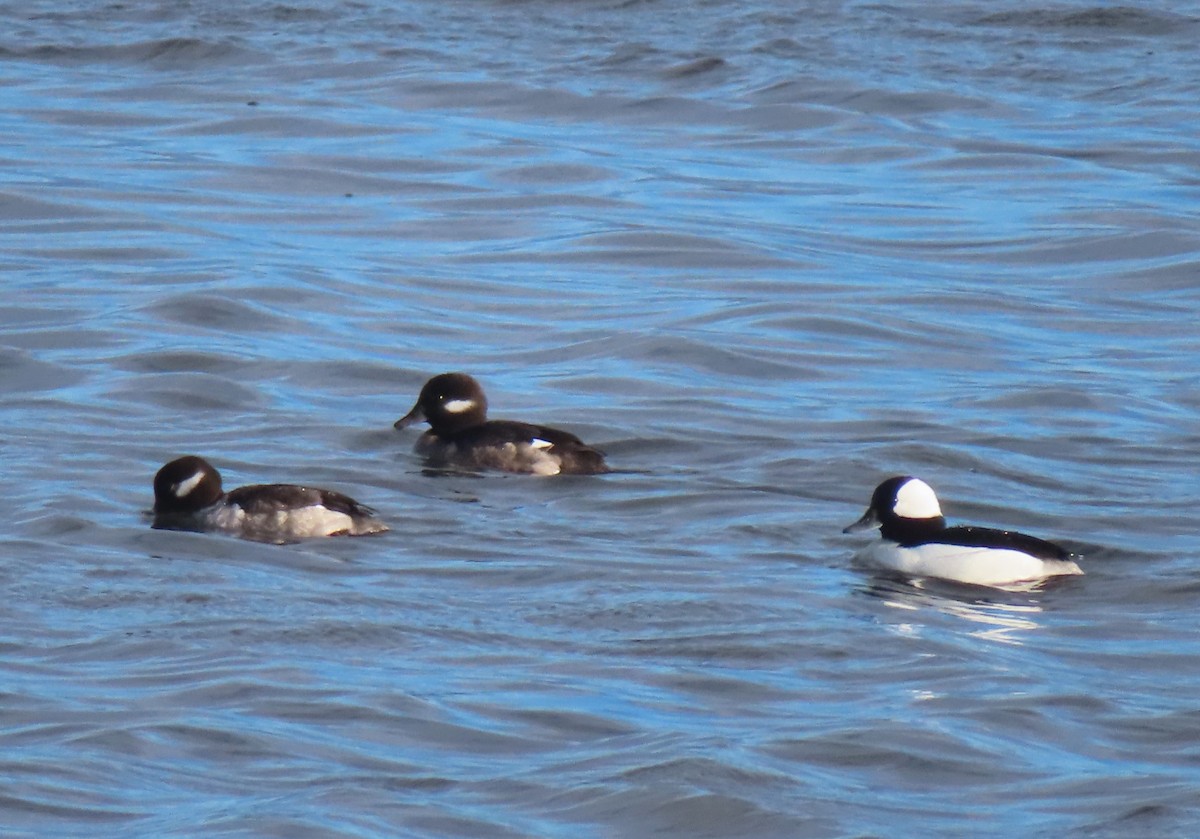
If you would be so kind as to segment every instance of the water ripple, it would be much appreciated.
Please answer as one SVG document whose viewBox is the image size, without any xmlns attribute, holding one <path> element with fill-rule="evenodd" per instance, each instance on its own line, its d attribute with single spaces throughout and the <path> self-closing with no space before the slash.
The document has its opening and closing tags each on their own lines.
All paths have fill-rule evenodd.
<svg viewBox="0 0 1200 839">
<path fill-rule="evenodd" d="M 38 1 L 8 10 L 0 230 L 8 294 L 0 315 L 4 474 L 11 510 L 2 532 L 0 831 L 7 835 L 565 836 L 1190 835 L 1197 821 L 1194 607 L 1197 428 L 1196 13 L 1178 1 L 1155 8 L 780 4 L 556 3 L 92 6 Z M 935 484 L 950 519 L 1030 530 L 1084 553 L 1085 577 L 1005 592 L 876 575 L 851 561 L 858 542 L 841 534 L 883 475 L 918 473 Z M 150 529 L 151 477 L 165 460 L 192 451 L 213 459 L 231 486 L 284 480 L 338 488 L 376 507 L 393 528 L 386 537 L 277 546 Z M 564 426 L 607 450 L 613 475 L 545 481 L 429 472 L 411 449 L 418 431 L 392 429 L 428 376 L 456 368 L 482 379 L 494 415 Z"/>
</svg>

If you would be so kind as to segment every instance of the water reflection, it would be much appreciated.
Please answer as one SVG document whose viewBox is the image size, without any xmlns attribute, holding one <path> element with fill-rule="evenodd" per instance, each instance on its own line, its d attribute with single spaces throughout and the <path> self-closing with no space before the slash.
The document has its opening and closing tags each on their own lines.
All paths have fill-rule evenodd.
<svg viewBox="0 0 1200 839">
<path fill-rule="evenodd" d="M 1022 634 L 1042 627 L 1035 617 L 1043 611 L 1040 602 L 1031 595 L 1044 587 L 1044 581 L 996 589 L 959 585 L 935 579 L 914 579 L 877 575 L 859 591 L 883 602 L 886 606 L 896 609 L 925 613 L 931 610 L 975 623 L 980 628 L 969 631 L 969 635 L 983 639 L 1013 645 L 1023 645 Z M 901 622 L 895 628 L 903 634 L 920 635 L 924 624 Z"/>
</svg>

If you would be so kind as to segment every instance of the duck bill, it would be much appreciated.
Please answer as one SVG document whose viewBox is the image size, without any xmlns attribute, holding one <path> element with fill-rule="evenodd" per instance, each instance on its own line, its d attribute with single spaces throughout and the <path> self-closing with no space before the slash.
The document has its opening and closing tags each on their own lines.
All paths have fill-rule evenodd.
<svg viewBox="0 0 1200 839">
<path fill-rule="evenodd" d="M 860 519 L 844 528 L 842 532 L 846 534 L 852 533 L 874 528 L 880 525 L 879 519 L 875 512 L 874 508 L 869 508 Z"/>
<path fill-rule="evenodd" d="M 425 421 L 426 418 L 419 402 L 403 417 L 394 422 L 395 429 L 402 429 L 412 425 Z"/>
</svg>

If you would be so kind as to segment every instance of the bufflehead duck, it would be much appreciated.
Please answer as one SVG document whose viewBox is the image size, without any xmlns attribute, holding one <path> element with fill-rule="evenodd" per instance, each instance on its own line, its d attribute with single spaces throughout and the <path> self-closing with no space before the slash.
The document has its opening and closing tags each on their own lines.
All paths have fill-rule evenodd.
<svg viewBox="0 0 1200 839">
<path fill-rule="evenodd" d="M 338 492 L 301 486 L 281 484 L 245 486 L 223 493 L 219 472 L 198 456 L 185 456 L 169 462 L 159 470 L 154 479 L 154 528 L 161 529 L 216 531 L 257 541 L 283 543 L 311 537 L 345 535 L 366 535 L 387 531 L 388 527 L 376 517 L 373 510 Z"/>
<path fill-rule="evenodd" d="M 512 472 L 542 475 L 571 474 L 596 474 L 609 472 L 602 452 L 587 445 L 570 433 L 552 428 L 508 420 L 486 420 L 487 401 L 482 389 L 475 379 L 465 373 L 444 373 L 431 378 L 423 387 L 413 409 L 393 425 L 398 429 L 426 420 L 431 427 L 416 442 L 414 451 L 427 457 L 434 466 L 453 465 L 470 469 L 496 469 Z"/>
<path fill-rule="evenodd" d="M 871 545 L 859 556 L 885 568 L 917 576 L 930 576 L 972 584 L 998 586 L 1062 575 L 1077 575 L 1083 573 L 1070 554 L 1057 545 L 1022 533 L 975 526 L 947 527 L 935 493 L 924 481 L 908 476 L 898 476 L 884 481 L 874 491 L 869 507 L 860 520 L 844 529 L 846 533 L 878 526 L 881 530 L 882 540 Z"/>
</svg>

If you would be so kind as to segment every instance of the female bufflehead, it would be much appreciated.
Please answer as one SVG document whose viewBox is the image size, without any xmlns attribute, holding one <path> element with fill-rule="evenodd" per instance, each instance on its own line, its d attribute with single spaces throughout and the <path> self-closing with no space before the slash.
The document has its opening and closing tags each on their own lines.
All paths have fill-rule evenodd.
<svg viewBox="0 0 1200 839">
<path fill-rule="evenodd" d="M 971 584 L 996 586 L 1037 580 L 1057 575 L 1075 575 L 1083 573 L 1069 553 L 1057 545 L 1022 533 L 974 526 L 947 527 L 936 496 L 927 483 L 913 477 L 899 476 L 884 481 L 874 491 L 870 505 L 860 520 L 844 529 L 846 533 L 877 526 L 881 528 L 882 540 L 869 546 L 859 556 L 885 568 L 912 575 L 937 577 Z"/>
<path fill-rule="evenodd" d="M 309 537 L 347 535 L 366 535 L 387 531 L 388 527 L 376 517 L 373 510 L 340 493 L 328 490 L 282 484 L 246 486 L 224 493 L 218 471 L 199 456 L 185 456 L 172 461 L 161 468 L 154 478 L 154 527 L 158 529 L 217 531 L 257 541 L 283 543 Z"/>
<path fill-rule="evenodd" d="M 571 433 L 547 427 L 507 420 L 486 420 L 487 401 L 482 389 L 475 379 L 465 373 L 445 373 L 431 378 L 424 386 L 413 409 L 394 424 L 397 430 L 425 420 L 431 427 L 416 441 L 415 450 L 429 459 L 434 466 L 453 465 L 469 469 L 497 469 L 512 472 L 542 475 L 571 474 L 596 474 L 609 472 L 602 452 L 587 445 Z"/>
</svg>

